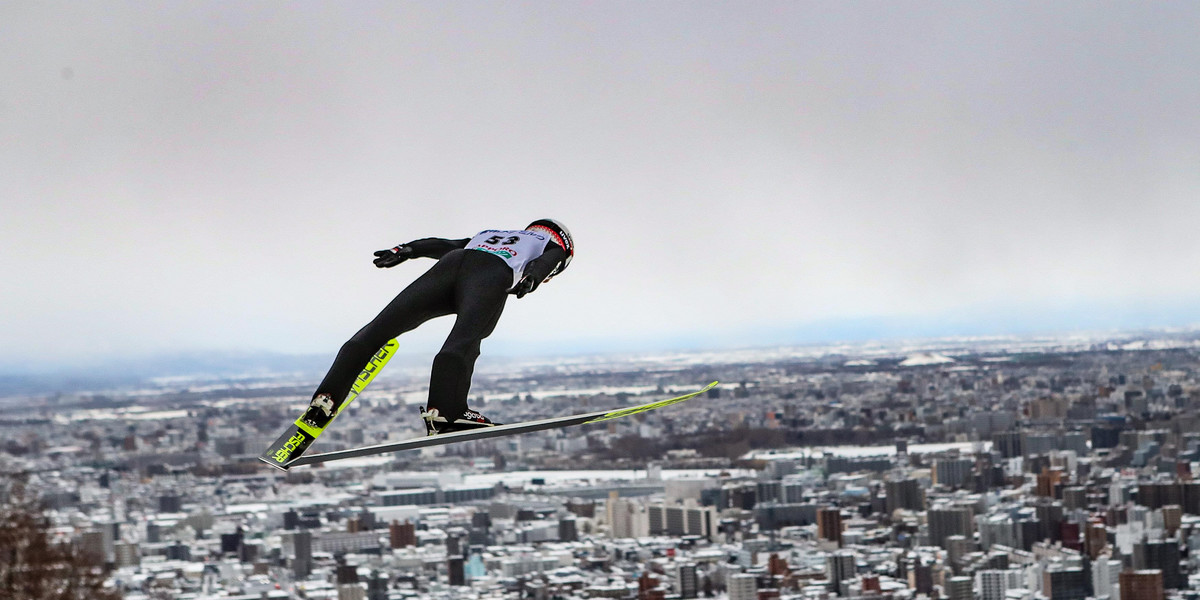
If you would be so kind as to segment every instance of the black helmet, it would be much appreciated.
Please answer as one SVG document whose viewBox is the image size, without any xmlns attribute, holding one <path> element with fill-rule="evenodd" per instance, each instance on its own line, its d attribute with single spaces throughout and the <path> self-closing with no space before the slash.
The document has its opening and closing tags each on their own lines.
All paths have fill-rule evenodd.
<svg viewBox="0 0 1200 600">
<path fill-rule="evenodd" d="M 566 251 L 567 255 L 565 259 L 556 267 L 549 277 L 553 277 L 563 271 L 568 266 L 572 259 L 574 254 L 574 248 L 573 239 L 568 229 L 561 222 L 551 219 L 538 219 L 525 228 L 531 231 L 539 230 L 544 231 L 550 234 L 552 241 L 558 244 Z"/>
</svg>

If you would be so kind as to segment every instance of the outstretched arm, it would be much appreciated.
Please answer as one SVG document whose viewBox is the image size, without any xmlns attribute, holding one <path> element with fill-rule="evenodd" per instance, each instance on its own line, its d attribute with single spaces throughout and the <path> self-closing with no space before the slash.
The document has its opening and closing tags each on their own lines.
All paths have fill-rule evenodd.
<svg viewBox="0 0 1200 600">
<path fill-rule="evenodd" d="M 413 256 L 439 259 L 452 250 L 464 248 L 471 238 L 456 239 L 454 240 L 438 238 L 422 238 L 424 239 L 415 240 L 404 245 L 413 249 Z"/>
<path fill-rule="evenodd" d="M 452 250 L 465 247 L 470 238 L 453 240 L 438 238 L 423 238 L 385 250 L 381 250 L 374 253 L 376 257 L 373 262 L 378 268 L 389 268 L 397 265 L 410 258 L 417 257 L 440 258 Z"/>
</svg>

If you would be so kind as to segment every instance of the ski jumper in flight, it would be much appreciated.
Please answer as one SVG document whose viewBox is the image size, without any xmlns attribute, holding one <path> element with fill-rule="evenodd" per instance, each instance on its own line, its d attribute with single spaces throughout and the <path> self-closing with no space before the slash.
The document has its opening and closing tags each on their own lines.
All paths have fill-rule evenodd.
<svg viewBox="0 0 1200 600">
<path fill-rule="evenodd" d="M 355 334 L 341 348 L 331 368 L 317 388 L 304 419 L 323 427 L 337 412 L 365 363 L 387 342 L 433 318 L 454 314 L 458 316 L 445 342 L 433 360 L 427 406 L 422 413 L 429 435 L 496 425 L 486 417 L 466 405 L 475 361 L 479 357 L 481 341 L 493 332 L 509 294 L 522 298 L 567 267 L 574 255 L 573 237 L 564 225 L 554 220 L 541 218 L 522 230 L 485 230 L 468 239 L 425 238 L 375 252 L 374 265 L 388 269 L 416 256 L 438 259 L 433 266 L 399 293 L 374 319 Z"/>
</svg>

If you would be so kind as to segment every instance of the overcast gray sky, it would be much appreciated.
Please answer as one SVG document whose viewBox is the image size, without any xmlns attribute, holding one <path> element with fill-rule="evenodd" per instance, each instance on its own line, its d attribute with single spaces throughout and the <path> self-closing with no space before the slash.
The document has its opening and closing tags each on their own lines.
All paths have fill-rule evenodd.
<svg viewBox="0 0 1200 600">
<path fill-rule="evenodd" d="M 424 236 L 465 237 L 485 228 L 517 228 L 545 215 L 566 221 L 576 236 L 579 256 L 563 276 L 509 307 L 485 352 L 568 347 L 638 349 L 681 339 L 745 344 L 813 341 L 824 323 L 861 320 L 989 323 L 995 331 L 1056 324 L 1045 316 L 1099 312 L 1097 323 L 1183 325 L 1199 322 L 1200 250 L 1200 2 L 1154 2 L 30 2 L 0 2 L 0 360 L 45 359 L 72 345 L 92 354 L 126 355 L 175 349 L 228 348 L 330 353 L 430 263 L 375 270 L 372 251 Z M 411 349 L 435 348 L 449 326 L 443 321 L 411 336 Z"/>
</svg>

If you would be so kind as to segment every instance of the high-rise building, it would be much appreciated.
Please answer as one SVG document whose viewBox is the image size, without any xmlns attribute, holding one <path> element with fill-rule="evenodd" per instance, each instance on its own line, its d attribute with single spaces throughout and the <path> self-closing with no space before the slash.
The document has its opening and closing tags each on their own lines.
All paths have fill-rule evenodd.
<svg viewBox="0 0 1200 600">
<path fill-rule="evenodd" d="M 757 502 L 780 502 L 783 498 L 781 481 L 777 480 L 768 480 L 766 481 L 758 481 L 756 485 L 756 492 Z"/>
<path fill-rule="evenodd" d="M 360 584 L 355 584 L 353 585 L 339 585 L 337 588 L 337 600 L 367 600 L 366 594 L 367 592 L 365 588 Z"/>
<path fill-rule="evenodd" d="M 1058 497 L 1056 491 L 1060 489 L 1064 482 L 1065 478 L 1065 472 L 1061 469 L 1056 468 L 1054 469 L 1044 469 L 1037 477 L 1036 495 L 1043 497 L 1051 498 Z"/>
<path fill-rule="evenodd" d="M 88 565 L 100 566 L 104 565 L 107 559 L 106 554 L 104 533 L 97 529 L 93 529 L 82 534 L 79 543 L 79 550 L 80 558 Z"/>
<path fill-rule="evenodd" d="M 1023 571 L 1018 569 L 986 569 L 975 572 L 975 585 L 978 590 L 980 600 L 1005 600 L 1008 591 L 1014 589 L 1020 589 L 1025 587 L 1025 576 Z"/>
<path fill-rule="evenodd" d="M 573 542 L 578 541 L 577 521 L 573 518 L 564 518 L 559 521 L 558 531 L 559 541 L 566 542 Z"/>
<path fill-rule="evenodd" d="M 826 557 L 826 575 L 830 582 L 830 587 L 832 592 L 843 596 L 847 595 L 848 589 L 847 582 L 854 579 L 856 572 L 856 555 L 851 551 L 844 550 L 832 553 Z"/>
<path fill-rule="evenodd" d="M 1184 512 L 1191 515 L 1200 515 L 1200 481 L 1188 481 L 1181 483 L 1183 504 L 1182 505 Z"/>
<path fill-rule="evenodd" d="M 1071 510 L 1079 510 L 1086 509 L 1088 500 L 1087 495 L 1087 488 L 1083 486 L 1070 486 L 1062 488 L 1062 496 L 1064 507 Z"/>
<path fill-rule="evenodd" d="M 160 513 L 177 513 L 182 512 L 182 498 L 176 494 L 166 494 L 158 497 L 158 508 Z"/>
<path fill-rule="evenodd" d="M 738 573 L 728 578 L 727 587 L 729 600 L 757 600 L 757 580 L 754 575 L 745 573 Z"/>
<path fill-rule="evenodd" d="M 1115 448 L 1119 443 L 1120 429 L 1110 425 L 1097 425 L 1091 427 L 1090 431 L 1091 445 L 1093 449 Z"/>
<path fill-rule="evenodd" d="M 786 526 L 809 525 L 816 523 L 816 517 L 818 506 L 814 504 L 762 504 L 755 507 L 755 517 L 762 531 L 766 531 Z"/>
<path fill-rule="evenodd" d="M 339 564 L 336 570 L 337 592 L 338 600 L 366 600 L 366 588 L 359 583 L 359 579 L 357 571 L 357 566 L 353 565 Z"/>
<path fill-rule="evenodd" d="M 665 592 L 662 590 L 660 578 L 656 575 L 649 572 L 643 572 L 639 577 L 637 581 L 638 589 L 637 598 L 642 599 L 661 598 L 665 596 Z"/>
<path fill-rule="evenodd" d="M 991 436 L 994 433 L 1004 431 L 1012 427 L 1016 422 L 1015 413 L 991 410 L 977 412 L 970 416 L 969 422 L 972 428 L 979 433 L 981 437 Z"/>
<path fill-rule="evenodd" d="M 415 525 L 408 520 L 404 523 L 394 522 L 390 523 L 389 532 L 390 545 L 392 548 L 415 547 L 417 544 L 415 529 Z"/>
<path fill-rule="evenodd" d="M 718 514 L 713 507 L 694 507 L 683 508 L 684 535 L 699 535 L 711 541 L 719 523 Z"/>
<path fill-rule="evenodd" d="M 1162 508 L 1163 527 L 1166 531 L 1167 537 L 1173 537 L 1180 527 L 1182 523 L 1182 507 L 1179 505 L 1164 505 Z"/>
<path fill-rule="evenodd" d="M 970 577 L 960 576 L 954 576 L 946 579 L 944 587 L 949 600 L 973 600 L 973 582 Z"/>
<path fill-rule="evenodd" d="M 673 536 L 698 535 L 711 540 L 717 524 L 716 510 L 712 507 L 680 506 L 653 504 L 646 509 L 649 526 L 649 534 L 654 535 L 664 534 Z"/>
<path fill-rule="evenodd" d="M 974 518 L 979 532 L 980 547 L 985 551 L 989 551 L 993 545 L 1001 545 L 1013 548 L 1018 547 L 1015 525 L 1010 515 L 1004 514 L 996 514 L 992 515 L 980 515 Z"/>
<path fill-rule="evenodd" d="M 1099 600 L 1118 600 L 1119 575 L 1122 570 L 1122 564 L 1120 560 L 1114 559 L 1109 554 L 1105 553 L 1092 560 L 1092 574 L 1093 596 Z"/>
<path fill-rule="evenodd" d="M 292 533 L 293 549 L 293 572 L 296 578 L 301 580 L 307 578 L 312 571 L 312 532 L 303 530 Z"/>
<path fill-rule="evenodd" d="M 1057 434 L 1043 433 L 1021 433 L 1021 445 L 1025 456 L 1038 455 L 1046 455 L 1056 449 L 1058 440 Z"/>
<path fill-rule="evenodd" d="M 1077 551 L 1082 552 L 1084 548 L 1079 523 L 1064 521 L 1059 523 L 1059 539 L 1064 547 Z"/>
<path fill-rule="evenodd" d="M 153 544 L 159 543 L 163 541 L 162 538 L 163 526 L 158 523 L 153 521 L 146 522 L 146 542 Z"/>
<path fill-rule="evenodd" d="M 961 535 L 954 535 L 946 537 L 946 547 L 949 561 L 951 566 L 957 570 L 963 566 L 964 558 L 970 553 L 975 551 L 975 540 Z"/>
<path fill-rule="evenodd" d="M 1105 551 L 1108 545 L 1108 528 L 1102 520 L 1094 519 L 1087 523 L 1085 531 L 1084 549 L 1090 559 L 1095 560 Z"/>
<path fill-rule="evenodd" d="M 918 511 L 925 509 L 924 495 L 918 481 L 912 478 L 885 482 L 885 491 L 886 495 L 885 510 L 889 515 L 898 509 Z"/>
<path fill-rule="evenodd" d="M 1121 572 L 1119 576 L 1120 594 L 1120 600 L 1163 600 L 1164 592 L 1163 571 L 1156 569 L 1149 570 L 1133 570 Z"/>
<path fill-rule="evenodd" d="M 166 552 L 165 555 L 168 560 L 191 561 L 191 554 L 189 546 L 181 542 L 177 541 L 176 543 L 166 548 Z"/>
<path fill-rule="evenodd" d="M 119 568 L 124 567 L 136 566 L 140 564 L 140 549 L 138 544 L 134 543 L 128 543 L 118 542 L 114 544 L 115 566 Z"/>
<path fill-rule="evenodd" d="M 939 459 L 934 461 L 933 470 L 933 485 L 942 485 L 953 489 L 961 487 L 970 479 L 974 465 L 974 460 L 962 458 L 955 458 L 951 459 Z"/>
<path fill-rule="evenodd" d="M 1043 572 L 1043 594 L 1050 600 L 1083 600 L 1088 594 L 1086 575 L 1081 567 L 1067 567 L 1059 565 L 1052 565 Z"/>
<path fill-rule="evenodd" d="M 1014 523 L 1014 530 L 1016 542 L 1016 547 L 1025 550 L 1031 550 L 1034 544 L 1045 539 L 1045 527 L 1041 520 L 1034 518 L 1023 518 Z"/>
<path fill-rule="evenodd" d="M 377 570 L 372 572 L 367 582 L 367 600 L 388 600 L 388 595 L 389 579 L 387 575 Z"/>
<path fill-rule="evenodd" d="M 930 595 L 933 590 L 933 569 L 932 565 L 922 564 L 919 559 L 908 573 L 908 579 L 909 587 L 918 594 Z"/>
<path fill-rule="evenodd" d="M 777 553 L 773 553 L 769 556 L 768 563 L 768 573 L 773 576 L 786 577 L 791 573 L 791 568 L 787 560 L 780 557 Z"/>
<path fill-rule="evenodd" d="M 1064 512 L 1062 504 L 1058 501 L 1040 500 L 1035 506 L 1035 514 L 1038 522 L 1037 541 L 1047 540 L 1056 541 L 1061 541 L 1061 525 L 1064 521 Z"/>
<path fill-rule="evenodd" d="M 1165 589 L 1178 589 L 1186 586 L 1186 581 L 1181 570 L 1181 555 L 1178 543 L 1173 540 L 1138 541 L 1133 545 L 1132 564 L 1133 570 L 1137 571 L 1158 569 L 1162 574 L 1162 584 Z"/>
<path fill-rule="evenodd" d="M 237 553 L 243 544 L 244 532 L 239 528 L 237 531 L 220 535 L 220 545 L 222 553 Z"/>
<path fill-rule="evenodd" d="M 1167 505 L 1183 505 L 1185 500 L 1184 495 L 1184 487 L 1177 482 L 1163 483 L 1147 483 L 1138 484 L 1136 500 L 1138 504 L 1153 509 L 1161 508 Z"/>
<path fill-rule="evenodd" d="M 784 503 L 800 503 L 804 501 L 806 491 L 809 486 L 804 479 L 793 476 L 788 476 L 783 478 L 781 485 L 781 491 Z"/>
<path fill-rule="evenodd" d="M 649 523 L 647 511 L 645 505 L 639 502 L 619 498 L 617 491 L 611 491 L 606 506 L 605 510 L 610 529 L 610 536 L 614 538 L 635 538 L 649 535 Z"/>
<path fill-rule="evenodd" d="M 993 447 L 1000 454 L 1002 458 L 1012 458 L 1024 456 L 1023 439 L 1021 432 L 1004 432 L 998 433 L 992 435 Z"/>
<path fill-rule="evenodd" d="M 968 537 L 973 536 L 973 519 L 972 510 L 966 507 L 944 506 L 927 510 L 929 543 L 947 549 L 946 538 L 953 535 L 960 535 Z"/>
<path fill-rule="evenodd" d="M 842 541 L 843 521 L 842 515 L 840 509 L 833 507 L 828 508 L 819 508 L 817 512 L 817 531 L 818 538 L 835 542 L 840 546 Z"/>
<path fill-rule="evenodd" d="M 689 562 L 681 562 L 675 564 L 674 573 L 674 587 L 680 598 L 685 599 L 699 598 L 699 581 L 696 564 Z"/>
<path fill-rule="evenodd" d="M 462 556 L 452 556 L 447 559 L 448 579 L 448 585 L 453 586 L 462 586 L 466 585 L 464 566 L 464 560 Z"/>
</svg>

